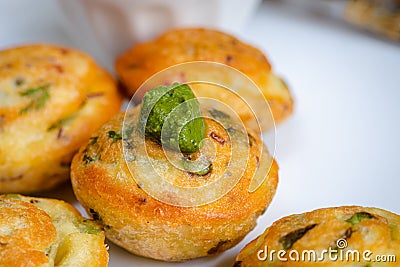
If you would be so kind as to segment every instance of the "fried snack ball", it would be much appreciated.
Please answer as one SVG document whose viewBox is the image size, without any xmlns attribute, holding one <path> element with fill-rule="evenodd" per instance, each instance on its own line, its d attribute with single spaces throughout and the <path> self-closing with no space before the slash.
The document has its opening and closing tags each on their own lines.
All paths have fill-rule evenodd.
<svg viewBox="0 0 400 267">
<path fill-rule="evenodd" d="M 215 30 L 198 28 L 188 28 L 168 31 L 153 41 L 136 45 L 118 57 L 115 64 L 117 73 L 128 95 L 133 96 L 142 83 L 156 73 L 168 67 L 181 63 L 195 61 L 211 61 L 226 64 L 244 73 L 259 87 L 270 106 L 275 122 L 281 122 L 293 112 L 293 99 L 285 83 L 279 77 L 272 73 L 270 64 L 262 52 L 253 46 L 244 43 L 232 36 Z M 251 115 L 251 109 L 242 106 L 233 96 L 226 96 L 222 90 L 212 90 L 208 95 L 227 103 L 237 111 L 246 125 L 254 130 L 259 131 L 257 126 L 249 122 Z M 221 73 L 221 82 L 234 83 L 234 78 L 226 77 Z M 186 82 L 185 79 L 191 79 L 182 71 L 181 79 L 177 82 Z M 227 82 L 223 79 L 232 79 Z M 246 94 L 245 87 L 242 93 Z M 136 97 L 142 98 L 142 95 Z M 267 127 L 271 127 L 271 123 Z"/>
<path fill-rule="evenodd" d="M 258 167 L 259 153 L 264 143 L 254 134 L 249 131 L 250 151 L 246 167 L 239 181 L 230 192 L 213 202 L 204 205 L 188 207 L 164 203 L 145 192 L 141 183 L 137 183 L 128 168 L 128 164 L 136 164 L 137 159 L 134 154 L 124 160 L 123 147 L 133 149 L 133 153 L 140 154 L 145 148 L 154 168 L 164 170 L 164 179 L 175 182 L 181 186 L 199 186 L 221 174 L 227 165 L 230 141 L 228 134 L 222 126 L 210 118 L 206 118 L 206 140 L 215 146 L 216 155 L 209 173 L 199 175 L 175 168 L 164 168 L 167 159 L 160 144 L 147 138 L 144 147 L 131 147 L 135 145 L 124 141 L 121 131 L 124 116 L 124 112 L 106 123 L 74 157 L 71 170 L 71 178 L 74 191 L 79 201 L 94 218 L 104 225 L 107 238 L 116 244 L 137 255 L 164 261 L 178 262 L 200 257 L 218 254 L 234 246 L 249 232 L 255 227 L 257 218 L 265 211 L 275 193 L 278 181 L 278 166 L 272 158 L 270 172 L 263 174 L 265 178 L 258 189 L 250 193 L 248 188 L 253 175 Z M 136 119 L 139 112 L 137 108 L 127 114 Z M 128 136 L 136 131 L 134 124 L 127 128 Z M 178 194 L 170 194 L 169 198 L 180 198 Z M 236 131 L 233 127 L 230 131 Z"/>
<path fill-rule="evenodd" d="M 368 208 L 356 206 L 346 206 L 340 207 L 319 209 L 308 213 L 292 215 L 281 219 L 272 224 L 262 235 L 248 244 L 239 254 L 236 259 L 235 267 L 280 266 L 301 266 L 305 267 L 310 266 L 360 266 L 381 267 L 398 266 L 398 262 L 395 262 L 393 256 L 398 260 L 400 256 L 400 216 L 396 214 L 377 208 Z M 287 261 L 277 259 L 278 250 L 286 251 L 284 257 Z M 379 262 L 378 257 L 385 256 L 387 262 Z M 315 251 L 309 259 L 307 251 Z M 273 249 L 276 253 L 271 257 L 270 253 Z M 300 257 L 295 256 L 296 251 Z M 304 261 L 301 256 L 305 255 Z"/>
<path fill-rule="evenodd" d="M 119 112 L 122 101 L 114 81 L 110 75 L 96 64 L 90 57 L 78 51 L 66 48 L 42 44 L 17 47 L 0 51 L 0 192 L 6 193 L 13 192 L 23 193 L 47 190 L 68 179 L 72 157 L 83 143 L 87 141 L 92 133 L 112 116 Z"/>
<path fill-rule="evenodd" d="M 394 41 L 400 41 L 400 0 L 384 1 L 357 0 L 347 2 L 344 14 L 346 21 L 356 26 Z"/>
<path fill-rule="evenodd" d="M 74 266 L 91 267 L 95 266 L 104 267 L 108 265 L 108 253 L 104 244 L 105 236 L 104 232 L 99 224 L 92 220 L 83 218 L 75 208 L 69 204 L 61 200 L 30 197 L 14 194 L 0 195 L 0 266 L 4 267 L 35 266 L 47 267 L 58 266 Z"/>
</svg>

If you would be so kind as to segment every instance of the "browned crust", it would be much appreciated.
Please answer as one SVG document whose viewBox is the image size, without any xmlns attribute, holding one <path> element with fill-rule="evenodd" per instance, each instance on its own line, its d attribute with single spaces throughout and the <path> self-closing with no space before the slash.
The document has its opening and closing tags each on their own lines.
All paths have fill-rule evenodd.
<svg viewBox="0 0 400 267">
<path fill-rule="evenodd" d="M 278 165 L 273 161 L 268 177 L 255 192 L 250 193 L 248 189 L 252 176 L 258 163 L 257 158 L 262 142 L 257 136 L 252 134 L 254 143 L 251 149 L 249 162 L 243 176 L 237 185 L 227 194 L 215 202 L 203 206 L 190 208 L 169 205 L 154 199 L 140 188 L 131 175 L 124 161 L 121 150 L 122 141 L 112 142 L 106 135 L 107 131 L 120 129 L 124 114 L 120 114 L 105 125 L 95 135 L 100 146 L 104 148 L 100 155 L 101 160 L 85 165 L 83 161 L 85 145 L 73 159 L 71 177 L 75 194 L 84 207 L 104 224 L 108 238 L 119 245 L 136 254 L 168 261 L 179 261 L 197 257 L 206 256 L 213 252 L 217 253 L 234 245 L 242 239 L 255 225 L 256 219 L 269 204 L 274 196 L 278 181 Z M 207 119 L 207 137 L 212 131 L 222 137 L 226 134 L 215 122 Z M 160 146 L 152 142 L 148 142 L 149 154 L 160 155 Z M 219 171 L 224 163 L 213 162 L 213 171 Z M 217 154 L 227 153 L 223 148 L 217 148 Z M 214 140 L 216 146 L 225 146 L 229 140 L 222 144 Z M 211 250 L 222 241 L 226 241 L 217 249 Z M 185 173 L 180 179 L 185 180 Z"/>
<path fill-rule="evenodd" d="M 304 250 L 311 250 L 320 251 L 323 249 L 334 248 L 338 239 L 345 238 L 348 244 L 347 249 L 357 250 L 361 253 L 366 250 L 370 250 L 375 255 L 395 255 L 398 261 L 400 254 L 400 216 L 396 214 L 380 209 L 355 206 L 345 206 L 341 207 L 329 208 L 320 209 L 302 214 L 291 215 L 283 218 L 275 222 L 260 236 L 248 244 L 239 254 L 236 259 L 237 265 L 242 267 L 271 266 L 343 266 L 343 261 L 332 262 L 326 257 L 326 261 L 318 263 L 301 261 L 297 262 L 290 261 L 286 262 L 281 262 L 276 259 L 272 262 L 268 260 L 264 261 L 257 260 L 257 254 L 259 250 L 268 247 L 269 251 L 283 249 L 282 238 L 288 234 L 311 225 L 315 225 L 311 230 L 307 231 L 305 235 L 295 242 L 288 251 L 292 249 L 296 250 L 300 253 Z M 353 215 L 360 212 L 370 214 L 372 218 L 363 220 L 353 225 L 346 220 L 350 219 Z M 398 266 L 398 262 L 393 262 L 386 265 L 372 265 L 375 266 Z M 361 259 L 361 262 L 356 264 L 368 264 Z"/>
<path fill-rule="evenodd" d="M 73 155 L 99 126 L 119 111 L 123 99 L 118 93 L 115 81 L 107 72 L 96 64 L 90 57 L 83 53 L 72 49 L 44 44 L 37 44 L 11 48 L 0 51 L 0 89 L 5 96 L 5 104 L 0 106 L 0 174 L 0 192 L 31 192 L 49 189 L 63 181 L 67 180 L 69 176 L 69 164 Z M 32 102 L 40 93 L 24 96 L 24 92 L 41 86 L 46 87 L 49 97 L 42 102 L 42 106 L 30 106 Z"/>
<path fill-rule="evenodd" d="M 281 122 L 291 114 L 293 110 L 294 101 L 287 87 L 285 86 L 274 86 L 271 80 L 271 66 L 264 54 L 258 49 L 241 41 L 234 37 L 222 32 L 210 29 L 196 28 L 169 30 L 153 41 L 136 45 L 118 57 L 115 64 L 116 70 L 119 77 L 122 82 L 126 94 L 131 97 L 141 85 L 146 80 L 156 73 L 168 67 L 181 63 L 195 61 L 211 61 L 225 64 L 234 68 L 244 73 L 258 85 L 265 97 L 269 102 L 275 122 Z"/>
<path fill-rule="evenodd" d="M 13 194 L 0 195 L 0 265 L 9 267 L 18 266 L 59 266 L 63 263 L 71 263 L 67 266 L 96 266 L 105 267 L 108 263 L 108 253 L 104 245 L 104 234 L 96 223 L 83 218 L 77 210 L 69 204 L 60 200 L 31 197 Z M 68 246 L 68 241 L 75 238 L 79 241 L 78 247 L 75 241 L 74 246 Z M 76 251 L 86 252 L 87 256 L 83 259 L 78 257 Z"/>
</svg>

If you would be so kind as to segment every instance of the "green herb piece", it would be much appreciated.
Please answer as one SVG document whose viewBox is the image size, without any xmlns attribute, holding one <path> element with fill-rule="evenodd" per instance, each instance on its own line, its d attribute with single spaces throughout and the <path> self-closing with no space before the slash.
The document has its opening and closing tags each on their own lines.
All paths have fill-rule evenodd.
<svg viewBox="0 0 400 267">
<path fill-rule="evenodd" d="M 188 85 L 184 84 L 175 83 L 171 86 L 162 86 L 154 88 L 146 93 L 144 97 L 139 120 L 139 131 L 144 135 L 157 141 L 167 148 L 180 152 L 187 153 L 193 153 L 199 150 L 205 134 L 205 123 L 201 112 L 200 105 L 195 96 Z"/>
<path fill-rule="evenodd" d="M 96 234 L 102 231 L 98 225 L 92 221 L 88 220 L 84 220 L 86 221 L 80 222 L 77 226 L 78 228 L 81 233 L 94 234 Z"/>
<path fill-rule="evenodd" d="M 346 220 L 346 222 L 351 223 L 353 225 L 358 223 L 364 220 L 365 219 L 371 219 L 375 218 L 374 216 L 369 213 L 365 212 L 358 212 L 360 213 L 355 213 L 352 217 Z"/>
<path fill-rule="evenodd" d="M 317 226 L 317 224 L 313 224 L 303 228 L 299 229 L 291 232 L 284 236 L 280 238 L 279 242 L 281 243 L 284 250 L 288 250 L 289 249 L 293 246 L 295 242 L 302 238 L 305 234 L 316 226 Z"/>
<path fill-rule="evenodd" d="M 85 166 L 94 162 L 100 159 L 99 148 L 98 144 L 97 143 L 99 137 L 97 136 L 95 136 L 90 138 L 88 143 L 85 148 L 82 152 L 84 153 L 83 157 L 83 161 Z"/>
<path fill-rule="evenodd" d="M 4 195 L 4 198 L 9 199 L 21 199 L 20 196 L 21 195 L 15 194 L 8 194 Z"/>
<path fill-rule="evenodd" d="M 115 142 L 121 140 L 122 140 L 122 134 L 120 132 L 110 131 L 108 133 L 108 137 L 114 140 L 112 141 Z"/>
<path fill-rule="evenodd" d="M 202 176 L 203 176 L 209 173 L 212 169 L 212 163 L 208 161 L 203 160 L 191 161 L 185 158 L 182 161 L 183 168 L 188 172 Z"/>
<path fill-rule="evenodd" d="M 69 116 L 68 116 L 57 121 L 48 127 L 50 128 L 46 129 L 49 131 L 60 128 L 61 127 L 67 124 L 73 120 L 76 116 L 76 114 L 74 114 Z"/>
<path fill-rule="evenodd" d="M 223 112 L 219 110 L 214 109 L 210 109 L 212 110 L 209 110 L 210 115 L 214 118 L 219 119 L 225 119 L 230 118 L 230 116 Z"/>
<path fill-rule="evenodd" d="M 98 136 L 94 136 L 96 137 L 90 137 L 89 141 L 87 145 L 83 151 L 83 153 L 87 153 L 92 146 L 96 144 L 97 144 L 98 138 Z"/>
<path fill-rule="evenodd" d="M 44 107 L 44 106 L 46 102 L 50 97 L 49 89 L 50 85 L 48 84 L 46 85 L 40 86 L 32 88 L 30 88 L 20 93 L 21 96 L 31 98 L 31 100 L 28 105 L 18 113 L 23 114 L 33 109 L 38 110 L 39 110 Z"/>
<path fill-rule="evenodd" d="M 93 157 L 86 154 L 83 157 L 83 161 L 85 165 L 87 165 L 96 161 L 100 158 L 96 155 Z"/>
</svg>

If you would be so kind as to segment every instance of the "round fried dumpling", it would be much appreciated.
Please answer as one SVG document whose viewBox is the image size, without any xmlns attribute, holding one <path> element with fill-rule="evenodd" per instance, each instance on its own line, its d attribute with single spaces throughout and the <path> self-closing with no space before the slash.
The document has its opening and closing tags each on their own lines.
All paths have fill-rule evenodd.
<svg viewBox="0 0 400 267">
<path fill-rule="evenodd" d="M 87 141 L 92 133 L 112 116 L 119 112 L 122 101 L 114 81 L 110 75 L 85 54 L 71 49 L 46 45 L 31 45 L 7 49 L 0 52 L 0 192 L 15 192 L 22 193 L 46 190 L 68 179 L 72 157 L 83 143 Z"/>
<path fill-rule="evenodd" d="M 398 266 L 397 260 L 400 256 L 400 216 L 382 209 L 353 206 L 344 206 L 346 207 L 326 208 L 302 214 L 292 215 L 281 219 L 272 224 L 262 235 L 248 244 L 239 254 L 236 259 L 235 267 L 288 266 L 333 266 L 362 266 L 381 267 Z M 377 257 L 383 257 L 379 263 Z M 280 253 L 281 260 L 276 256 Z M 275 255 L 270 254 L 274 249 Z"/>
<path fill-rule="evenodd" d="M 238 70 L 245 74 L 258 86 L 269 105 L 275 122 L 281 122 L 292 113 L 294 101 L 285 82 L 273 73 L 266 57 L 260 50 L 237 39 L 225 33 L 210 29 L 190 28 L 169 31 L 152 41 L 136 45 L 118 57 L 115 64 L 117 73 L 128 95 L 133 96 L 141 85 L 154 74 L 176 64 L 197 61 L 210 61 L 225 64 Z M 252 128 L 255 132 L 259 131 L 258 125 L 253 122 L 252 109 L 256 111 L 263 103 L 255 104 L 251 108 L 247 107 L 236 97 L 221 90 L 213 90 L 202 92 L 202 95 L 214 98 L 227 103 L 237 111 L 247 127 Z M 249 87 L 248 83 L 237 84 L 238 80 L 218 70 L 209 70 L 211 75 L 218 76 L 221 84 L 242 87 Z M 183 83 L 193 81 L 197 77 L 192 77 L 191 73 L 184 70 L 173 80 L 164 82 L 179 82 Z M 242 88 L 241 96 L 251 97 L 252 92 Z M 265 129 L 272 127 L 272 122 L 266 122 Z M 141 99 L 143 91 L 134 97 Z M 266 114 L 256 114 L 262 117 Z"/>
<path fill-rule="evenodd" d="M 200 187 L 219 178 L 226 170 L 230 156 L 230 148 L 232 141 L 227 133 L 241 135 L 239 131 L 233 127 L 227 130 L 213 119 L 213 115 L 228 118 L 215 110 L 202 111 L 208 116 L 205 120 L 206 128 L 204 141 L 214 148 L 215 156 L 210 162 L 210 167 L 199 172 L 179 169 L 172 165 L 158 142 L 146 138 L 145 145 L 141 146 L 134 142 L 140 137 L 137 128 L 139 109 L 127 112 L 123 133 L 122 128 L 125 114 L 122 113 L 106 123 L 76 155 L 73 160 L 71 170 L 71 178 L 74 191 L 79 201 L 94 218 L 104 225 L 107 238 L 118 245 L 135 254 L 164 261 L 182 261 L 217 254 L 236 245 L 248 233 L 255 227 L 257 219 L 269 205 L 275 193 L 278 181 L 278 167 L 272 157 L 268 156 L 271 164 L 269 172 L 263 173 L 263 180 L 255 191 L 250 192 L 249 187 L 258 167 L 261 163 L 260 150 L 266 149 L 259 137 L 251 132 L 243 134 L 249 139 L 249 156 L 239 180 L 228 193 L 213 201 L 199 205 L 186 206 L 179 203 L 185 203 L 183 196 L 172 191 L 166 192 L 166 188 L 156 183 L 152 183 L 159 190 L 151 195 L 145 191 L 147 184 L 138 180 L 139 175 L 147 176 L 148 170 L 139 167 L 146 152 L 153 168 L 160 173 L 164 181 L 184 187 Z M 209 191 L 192 196 L 200 201 L 208 198 Z M 207 154 L 206 144 L 199 150 Z M 172 156 L 180 154 L 174 151 L 168 151 Z M 196 152 L 184 159 L 197 156 Z"/>
<path fill-rule="evenodd" d="M 105 267 L 108 263 L 108 253 L 104 244 L 105 236 L 100 225 L 91 220 L 83 218 L 75 208 L 69 204 L 60 200 L 31 197 L 13 194 L 0 195 L 0 266 L 14 267 L 23 266 L 39 266 L 43 267 L 64 266 L 75 266 L 90 267 L 94 266 Z"/>
</svg>

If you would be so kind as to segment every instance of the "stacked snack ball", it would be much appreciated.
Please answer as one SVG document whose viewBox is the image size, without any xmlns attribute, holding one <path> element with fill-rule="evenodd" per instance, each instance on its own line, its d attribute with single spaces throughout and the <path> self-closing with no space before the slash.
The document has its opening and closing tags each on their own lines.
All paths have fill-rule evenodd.
<svg viewBox="0 0 400 267">
<path fill-rule="evenodd" d="M 72 156 L 97 128 L 112 116 L 119 112 L 122 101 L 114 81 L 110 75 L 96 64 L 89 56 L 72 49 L 47 45 L 30 45 L 7 49 L 0 52 L 0 192 L 31 192 L 49 189 L 68 179 Z"/>
<path fill-rule="evenodd" d="M 137 157 L 133 154 L 130 158 L 124 158 L 123 147 L 132 149 L 133 153 L 141 153 L 142 150 L 146 150 L 155 170 L 166 165 L 167 159 L 160 144 L 152 139 L 146 139 L 145 149 L 124 141 L 136 133 L 139 107 L 127 112 L 126 116 L 132 119 L 125 133 L 121 132 L 125 114 L 123 113 L 113 118 L 94 134 L 89 142 L 83 146 L 73 159 L 71 170 L 71 178 L 74 191 L 79 201 L 94 218 L 104 225 L 107 237 L 111 241 L 135 254 L 164 261 L 182 261 L 217 254 L 236 245 L 250 231 L 255 227 L 257 219 L 269 205 L 275 193 L 278 181 L 278 167 L 273 158 L 271 169 L 258 189 L 251 193 L 248 189 L 252 178 L 258 167 L 260 150 L 264 145 L 257 135 L 249 131 L 250 149 L 248 161 L 242 177 L 230 192 L 213 202 L 200 206 L 186 207 L 164 203 L 147 194 L 135 180 L 128 168 L 128 164 L 136 164 Z M 230 140 L 225 128 L 210 118 L 205 120 L 205 139 L 214 145 L 216 155 L 211 167 L 204 173 L 195 173 L 173 168 L 164 171 L 166 181 L 179 181 L 181 186 L 200 185 L 220 174 L 228 164 Z M 236 128 L 230 128 L 230 132 L 235 132 Z M 209 115 L 218 113 L 213 110 Z M 171 198 L 179 197 L 171 194 Z"/>
<path fill-rule="evenodd" d="M 170 30 L 153 41 L 136 45 L 121 55 L 116 62 L 116 71 L 125 89 L 126 93 L 130 96 L 134 95 L 143 82 L 158 72 L 166 68 L 180 63 L 196 61 L 210 61 L 225 64 L 238 70 L 246 75 L 260 88 L 271 109 L 275 122 L 281 122 L 293 112 L 293 99 L 285 83 L 279 77 L 272 73 L 270 64 L 262 52 L 256 48 L 244 43 L 232 36 L 216 30 L 196 28 Z M 257 107 L 244 107 L 239 100 L 221 90 L 213 90 L 201 93 L 202 95 L 215 98 L 227 103 L 237 111 L 246 125 L 258 132 L 258 126 L 250 122 L 253 117 L 251 108 L 257 111 Z M 235 78 L 227 76 L 223 73 L 215 73 L 221 80 L 221 84 L 229 84 L 236 83 Z M 181 74 L 179 82 L 190 82 L 193 77 L 184 71 Z M 264 128 L 271 127 L 270 123 Z M 245 94 L 246 88 L 242 88 Z M 263 116 L 266 114 L 257 114 Z"/>
<path fill-rule="evenodd" d="M 0 266 L 14 267 L 21 266 L 72 266 L 91 267 L 95 266 L 104 267 L 108 265 L 108 253 L 104 243 L 105 236 L 100 225 L 93 221 L 83 218 L 76 209 L 69 204 L 60 200 L 30 197 L 13 194 L 0 195 Z"/>
<path fill-rule="evenodd" d="M 391 40 L 396 41 L 400 40 L 400 0 L 385 1 L 356 0 L 354 1 L 350 1 L 347 5 L 344 14 L 345 19 L 352 24 L 359 27 L 380 35 Z"/>
<path fill-rule="evenodd" d="M 272 224 L 264 233 L 245 247 L 236 258 L 235 267 L 280 266 L 373 266 L 398 266 L 398 260 L 400 256 L 400 216 L 382 209 L 353 206 L 320 209 L 302 214 L 292 215 L 281 219 Z M 302 254 L 307 251 L 314 251 L 316 256 L 312 255 L 310 260 L 307 253 L 303 261 Z M 281 259 L 276 258 L 279 250 L 285 251 L 280 254 Z M 381 254 L 386 260 L 376 261 Z M 275 255 L 270 254 L 274 249 Z M 324 249 L 328 251 L 323 254 Z"/>
</svg>

